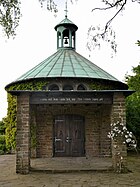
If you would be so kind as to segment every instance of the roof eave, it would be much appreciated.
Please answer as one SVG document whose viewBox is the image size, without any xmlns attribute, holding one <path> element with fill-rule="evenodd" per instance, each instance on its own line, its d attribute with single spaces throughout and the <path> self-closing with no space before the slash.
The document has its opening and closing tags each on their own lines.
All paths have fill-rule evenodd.
<svg viewBox="0 0 140 187">
<path fill-rule="evenodd" d="M 35 93 L 46 93 L 44 92 L 59 93 L 57 92 L 62 93 L 72 93 L 70 94 L 77 93 L 84 93 L 82 92 L 91 93 L 98 93 L 96 94 L 104 93 L 106 94 L 111 93 L 109 94 L 118 93 L 123 93 L 125 97 L 126 97 L 136 92 L 133 90 L 89 90 L 91 91 L 87 90 L 82 91 L 76 90 L 78 91 L 73 90 L 63 91 L 65 90 L 61 91 L 47 91 L 43 90 L 45 91 L 39 90 L 36 91 L 32 90 L 11 90 L 7 92 L 13 95 L 17 96 L 21 93 L 32 93 L 30 94 Z"/>
</svg>

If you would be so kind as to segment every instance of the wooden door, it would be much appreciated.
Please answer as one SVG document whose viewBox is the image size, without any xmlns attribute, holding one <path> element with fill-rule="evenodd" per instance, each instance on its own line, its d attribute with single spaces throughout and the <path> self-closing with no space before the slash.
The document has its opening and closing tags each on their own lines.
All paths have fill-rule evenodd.
<svg viewBox="0 0 140 187">
<path fill-rule="evenodd" d="M 54 156 L 84 156 L 85 144 L 84 146 L 85 140 L 84 122 L 84 118 L 82 116 L 76 115 L 61 115 L 55 117 L 54 128 Z"/>
</svg>

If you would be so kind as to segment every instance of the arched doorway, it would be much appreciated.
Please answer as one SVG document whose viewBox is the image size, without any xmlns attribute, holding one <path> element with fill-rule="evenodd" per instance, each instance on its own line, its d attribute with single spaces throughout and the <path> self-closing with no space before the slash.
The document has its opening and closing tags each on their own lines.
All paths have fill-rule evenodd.
<svg viewBox="0 0 140 187">
<path fill-rule="evenodd" d="M 68 156 L 66 157 L 73 156 L 85 156 L 85 128 L 84 117 L 79 115 L 57 115 L 59 116 L 55 116 L 54 123 L 54 156 L 59 156 L 63 157 Z"/>
</svg>

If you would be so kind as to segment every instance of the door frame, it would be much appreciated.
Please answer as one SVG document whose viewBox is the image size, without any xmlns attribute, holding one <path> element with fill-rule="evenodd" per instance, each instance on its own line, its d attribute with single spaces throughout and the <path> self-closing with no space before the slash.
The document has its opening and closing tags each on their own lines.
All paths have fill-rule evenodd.
<svg viewBox="0 0 140 187">
<path fill-rule="evenodd" d="M 85 155 L 85 117 L 83 115 L 75 114 L 59 114 L 61 115 L 56 115 L 54 116 L 53 125 L 53 157 L 84 157 Z M 67 123 L 69 122 L 66 120 L 70 119 L 70 115 L 72 118 L 72 120 L 77 118 L 77 120 L 82 120 L 83 124 L 82 122 L 82 135 L 83 135 L 82 139 L 83 139 L 82 143 L 82 147 L 83 147 L 81 151 L 82 152 L 78 154 L 80 155 L 72 155 L 72 152 L 71 154 L 62 156 L 62 155 L 60 156 L 55 153 L 55 120 L 57 120 L 57 117 L 59 121 L 64 120 L 64 122 L 66 126 L 66 128 L 70 128 L 70 126 L 68 127 Z M 68 145 L 67 145 L 68 147 L 70 146 Z M 60 116 L 60 120 L 59 118 Z M 66 129 L 65 130 L 66 132 Z"/>
</svg>

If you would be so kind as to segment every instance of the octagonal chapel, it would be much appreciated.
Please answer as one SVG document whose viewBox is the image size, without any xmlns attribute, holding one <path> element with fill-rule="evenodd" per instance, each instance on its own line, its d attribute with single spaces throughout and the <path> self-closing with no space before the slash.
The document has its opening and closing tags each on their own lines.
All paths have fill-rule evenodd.
<svg viewBox="0 0 140 187">
<path fill-rule="evenodd" d="M 81 55 L 76 52 L 76 32 L 78 28 L 73 22 L 68 19 L 66 14 L 64 21 L 63 19 L 55 28 L 57 36 L 57 51 L 42 62 L 37 65 L 13 82 L 6 86 L 6 90 L 17 98 L 17 126 L 16 149 L 16 173 L 28 173 L 30 170 L 30 158 L 73 157 L 86 157 L 87 159 L 91 157 L 113 157 L 113 167 L 116 164 L 114 155 L 116 154 L 118 150 L 113 148 L 114 143 L 106 136 L 111 129 L 110 124 L 120 119 L 124 124 L 126 123 L 125 108 L 125 97 L 132 93 L 128 90 L 127 85 L 121 82 L 111 75 Z M 121 153 L 126 157 L 126 148 L 120 141 Z"/>
</svg>

